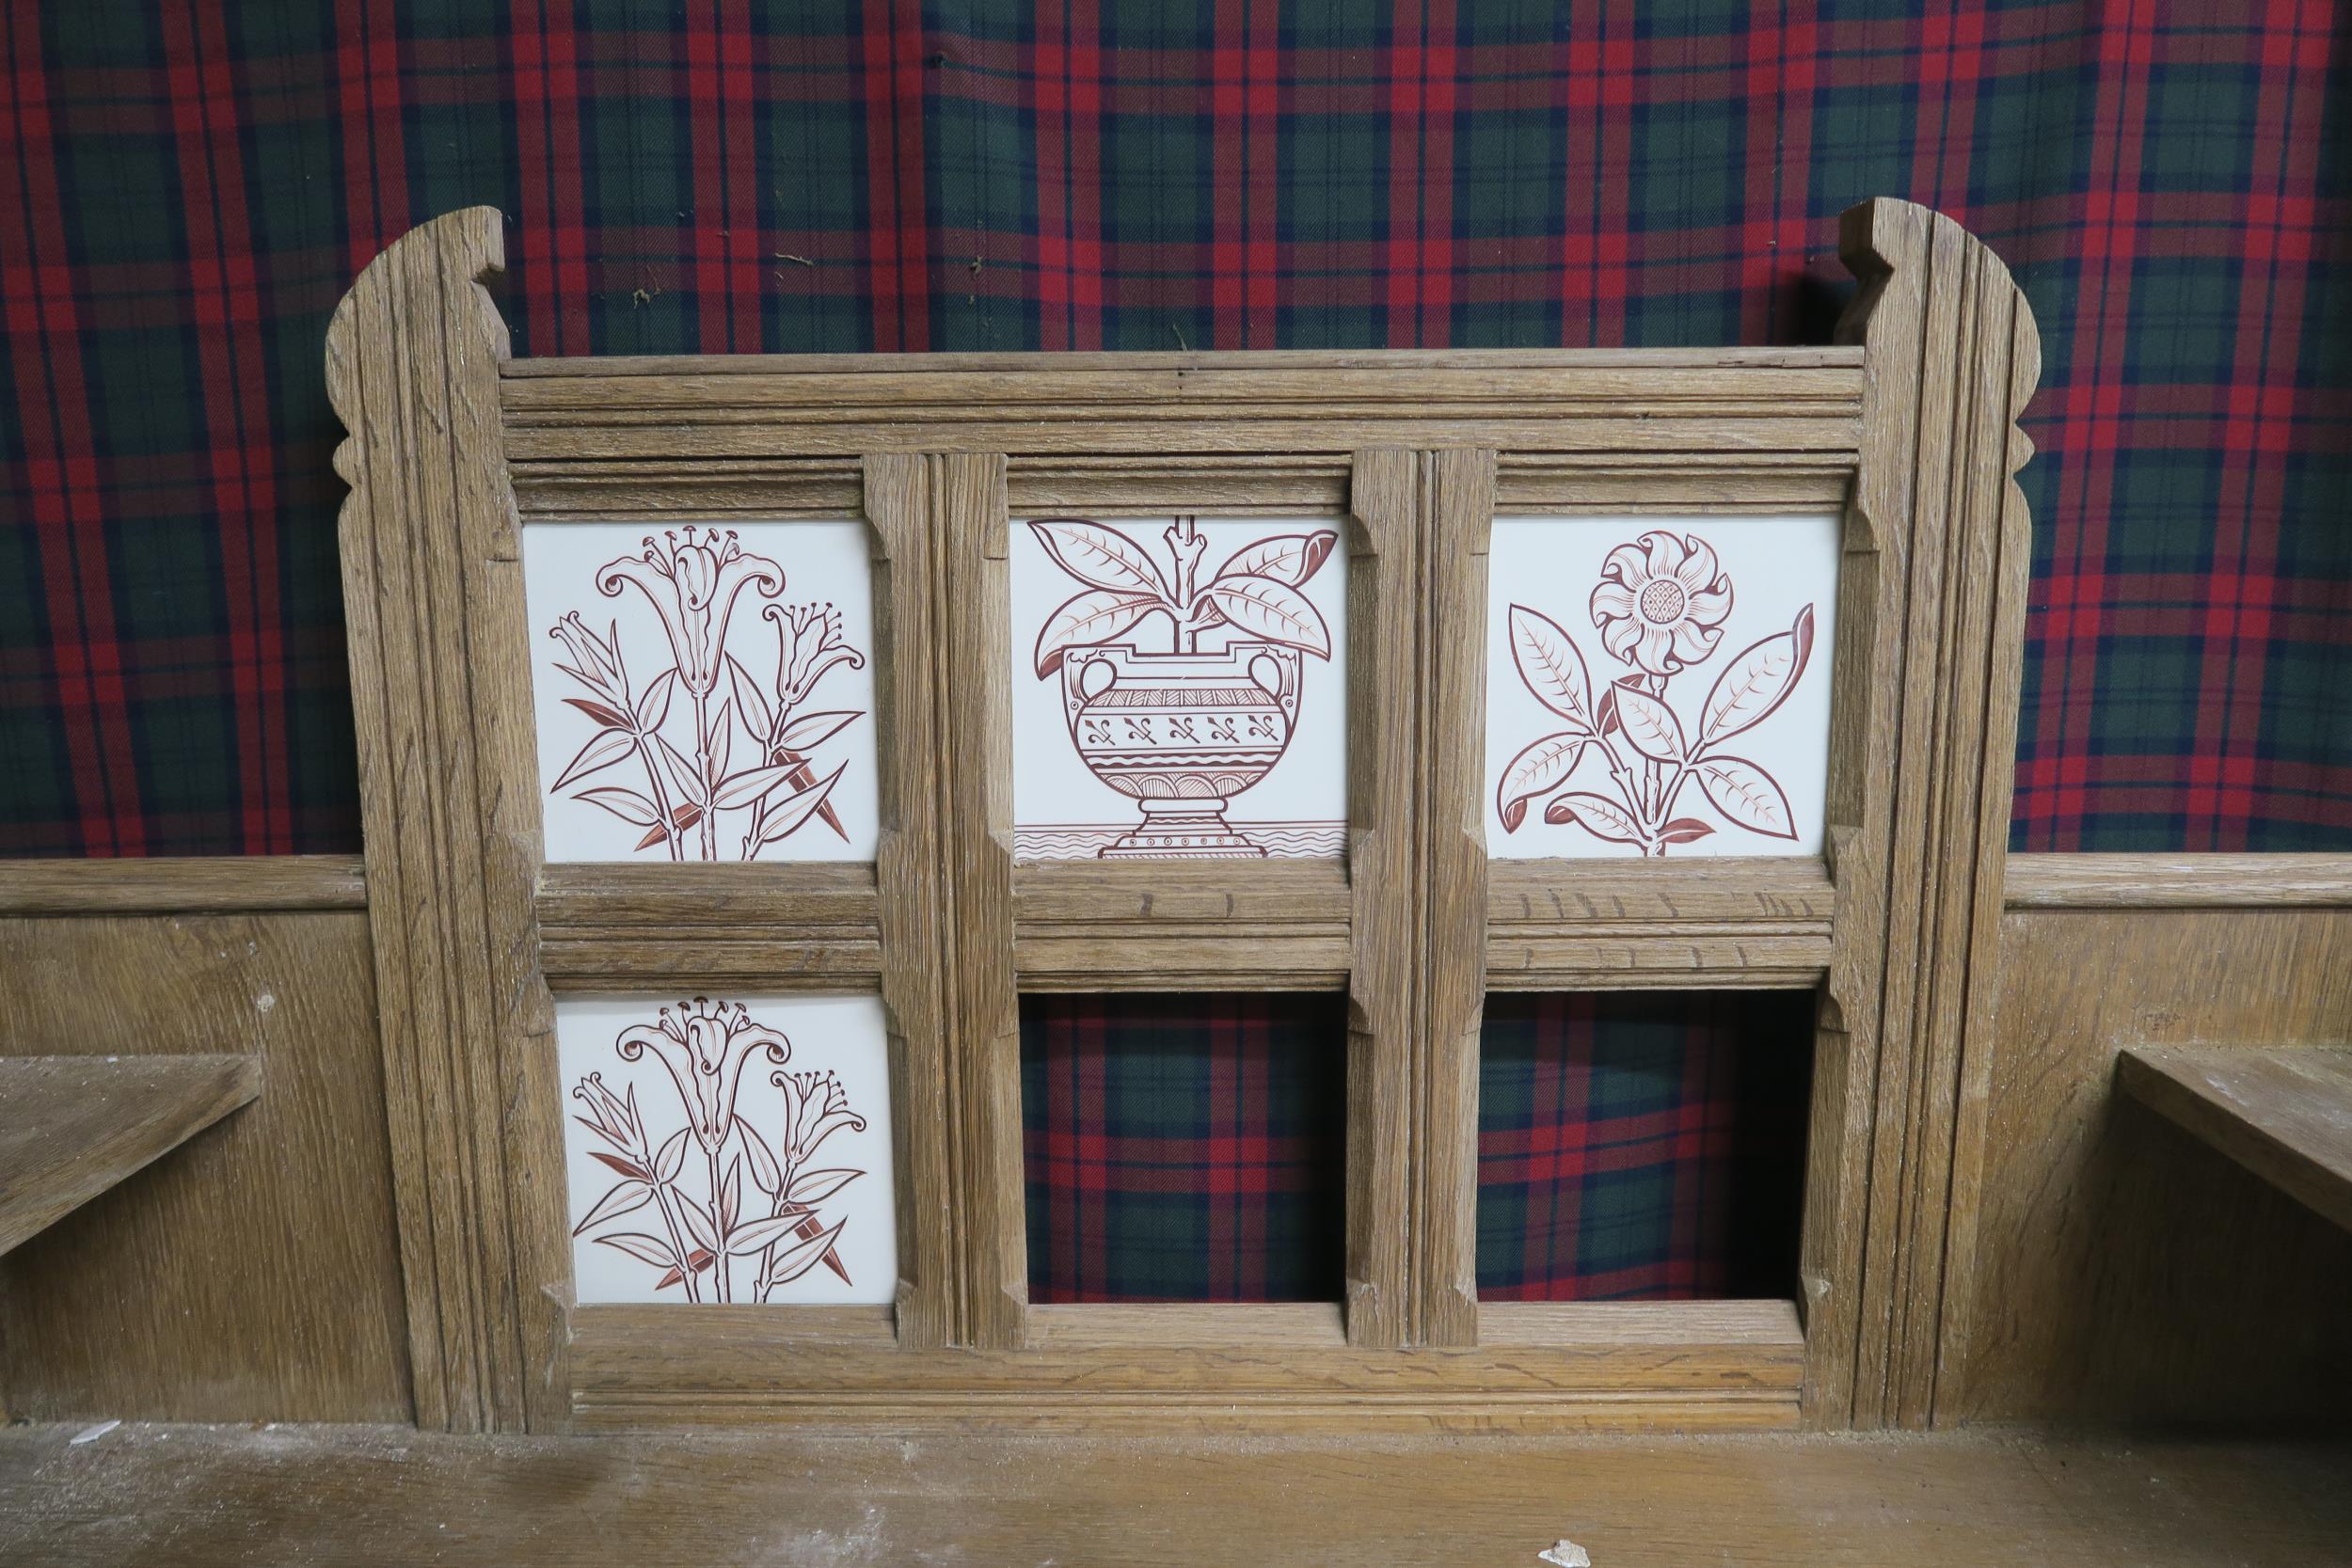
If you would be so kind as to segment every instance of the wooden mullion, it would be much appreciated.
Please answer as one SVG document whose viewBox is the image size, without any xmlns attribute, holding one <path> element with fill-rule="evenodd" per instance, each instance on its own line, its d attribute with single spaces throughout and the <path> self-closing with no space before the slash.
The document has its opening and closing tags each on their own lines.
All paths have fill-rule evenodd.
<svg viewBox="0 0 2352 1568">
<path fill-rule="evenodd" d="M 1011 1349 L 1024 1341 L 1027 1278 L 1012 875 L 1009 578 L 1006 464 L 1002 454 L 935 454 L 926 457 L 942 566 L 935 604 L 943 634 L 934 666 L 946 743 L 941 753 L 942 843 L 946 850 L 949 1027 L 952 1070 L 949 1110 L 954 1120 L 962 1275 L 960 1342 L 979 1349 Z"/>
<path fill-rule="evenodd" d="M 899 1268 L 895 1311 L 898 1344 L 908 1349 L 937 1349 L 956 1338 L 961 1271 L 957 1260 L 955 1168 L 940 1133 L 950 1126 L 948 1021 L 946 1012 L 943 846 L 937 760 L 946 750 L 936 689 L 940 634 L 934 596 L 937 531 L 925 458 L 883 453 L 863 463 L 863 510 L 873 543 L 879 831 L 872 879 L 879 976 L 889 1057 Z M 857 880 L 833 868 L 795 868 L 806 882 Z"/>
<path fill-rule="evenodd" d="M 1346 1158 L 1346 1329 L 1351 1346 L 1403 1347 L 1415 1330 L 1411 1283 L 1413 1039 L 1418 1030 L 1419 916 L 1414 829 L 1418 768 L 1414 697 L 1419 641 L 1419 457 L 1407 450 L 1359 451 L 1352 470 L 1348 633 L 1348 772 L 1351 918 Z"/>
<path fill-rule="evenodd" d="M 1487 860 L 1484 833 L 1487 569 L 1496 482 L 1496 454 L 1492 450 L 1456 449 L 1424 454 L 1426 510 L 1422 518 L 1424 613 L 1420 704 L 1423 779 L 1420 811 L 1422 845 L 1422 1092 L 1414 1139 L 1419 1189 L 1419 1343 L 1453 1346 L 1477 1343 L 1476 1196 L 1479 1046 L 1486 971 Z"/>
</svg>

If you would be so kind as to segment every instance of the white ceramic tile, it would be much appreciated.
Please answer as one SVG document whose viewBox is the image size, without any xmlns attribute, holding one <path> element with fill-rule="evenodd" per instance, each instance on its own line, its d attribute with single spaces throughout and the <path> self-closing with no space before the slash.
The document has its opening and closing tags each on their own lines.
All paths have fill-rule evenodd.
<svg viewBox="0 0 2352 1568">
<path fill-rule="evenodd" d="M 852 995 L 685 1001 L 560 997 L 556 1006 L 577 1299 L 582 1302 L 890 1303 L 898 1284 L 886 1039 L 879 997 Z M 680 1251 L 724 1257 L 724 1272 L 707 1266 L 664 1287 Z"/>
<path fill-rule="evenodd" d="M 1491 543 L 1486 736 L 1486 842 L 1494 858 L 1818 854 L 1822 845 L 1840 522 L 1834 515 L 1751 517 L 1498 518 Z"/>
<path fill-rule="evenodd" d="M 1346 808 L 1345 561 L 1337 524 L 1309 519 L 1057 519 L 1013 522 L 1010 544 L 1016 852 L 1022 859 L 1324 857 L 1343 851 Z"/>
<path fill-rule="evenodd" d="M 866 530 L 854 521 L 648 527 L 641 524 L 532 524 L 522 531 L 547 861 L 660 860 L 871 861 L 878 832 L 870 561 Z M 655 824 L 663 818 L 685 825 L 665 835 Z M 699 796 L 714 800 L 717 809 L 696 813 Z"/>
</svg>

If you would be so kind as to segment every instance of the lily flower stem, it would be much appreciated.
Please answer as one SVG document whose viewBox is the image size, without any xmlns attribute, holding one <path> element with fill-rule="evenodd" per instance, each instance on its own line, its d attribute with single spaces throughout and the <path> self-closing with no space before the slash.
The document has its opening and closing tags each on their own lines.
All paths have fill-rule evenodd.
<svg viewBox="0 0 2352 1568">
<path fill-rule="evenodd" d="M 676 1257 L 688 1302 L 700 1303 L 701 1296 L 691 1261 L 691 1248 L 683 1238 L 679 1222 L 674 1212 L 667 1182 L 657 1182 L 654 1188 L 657 1204 L 662 1214 L 665 1227 Z"/>
<path fill-rule="evenodd" d="M 715 1233 L 713 1270 L 719 1302 L 731 1302 L 730 1268 L 725 1246 L 730 1229 L 722 1212 L 723 1198 L 723 1181 L 718 1150 L 707 1150 L 711 1216 Z"/>
<path fill-rule="evenodd" d="M 649 784 L 665 835 L 665 842 L 671 860 L 675 863 L 682 858 L 679 837 L 659 760 L 655 755 L 652 738 L 648 733 L 632 728 L 638 753 L 644 763 Z"/>
<path fill-rule="evenodd" d="M 704 800 L 698 824 L 701 859 L 707 862 L 717 860 L 714 812 L 708 800 L 717 782 L 711 776 L 712 771 L 707 733 L 707 694 L 698 690 L 693 692 L 694 742 L 697 766 L 702 775 Z"/>
</svg>

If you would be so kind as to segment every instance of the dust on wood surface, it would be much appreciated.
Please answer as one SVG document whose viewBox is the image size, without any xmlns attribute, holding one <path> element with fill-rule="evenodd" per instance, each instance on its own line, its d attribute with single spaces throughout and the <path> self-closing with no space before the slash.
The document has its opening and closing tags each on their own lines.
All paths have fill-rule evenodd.
<svg viewBox="0 0 2352 1568">
<path fill-rule="evenodd" d="M 81 1564 L 417 1561 L 440 1563 L 900 1563 L 909 1561 L 1188 1563 L 1528 1562 L 1565 1537 L 1586 1548 L 1597 1568 L 1707 1563 L 1837 1565 L 2033 1563 L 2046 1568 L 2165 1561 L 2340 1565 L 2352 1532 L 2352 1448 L 2047 1437 L 2001 1428 L 1941 1434 L 1549 1439 L 1444 1436 L 1315 1440 L 1177 1435 L 1093 1440 L 976 1433 L 903 1436 L 732 1433 L 566 1438 L 454 1436 L 403 1428 L 123 1426 L 79 1447 L 64 1424 L 0 1431 L 0 1563 Z"/>
</svg>

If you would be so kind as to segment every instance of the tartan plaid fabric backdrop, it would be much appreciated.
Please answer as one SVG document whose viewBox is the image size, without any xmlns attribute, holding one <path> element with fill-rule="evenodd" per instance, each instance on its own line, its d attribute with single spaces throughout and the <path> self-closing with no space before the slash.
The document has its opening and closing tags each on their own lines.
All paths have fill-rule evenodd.
<svg viewBox="0 0 2352 1568">
<path fill-rule="evenodd" d="M 1867 195 L 1907 195 L 1969 224 L 2015 267 L 2042 324 L 2045 387 L 2028 420 L 2037 552 L 2012 842 L 2025 850 L 2352 847 L 2352 271 L 2346 271 L 2345 20 L 2328 0 L 1965 4 L 1907 13 L 1865 0 L 1304 3 L 682 0 L 681 5 L 55 0 L 4 8 L 8 103 L 0 118 L 0 855 L 133 855 L 350 850 L 358 826 L 333 530 L 340 497 L 319 352 L 326 317 L 359 266 L 413 222 L 472 202 L 510 215 L 508 309 L 517 353 L 1765 343 L 1820 340 L 1843 295 L 1834 215 Z M 1584 1058 L 1498 1047 L 1486 1085 L 1575 1128 L 1630 1022 L 1563 1005 L 1531 1023 Z M 1307 1128 L 1321 1101 L 1237 1046 L 1238 1015 L 1198 1028 L 1200 1082 L 1263 1087 L 1253 1105 L 1205 1111 L 1207 1125 Z M 1531 1233 L 1494 1288 L 1546 1294 L 1572 1271 Z M 1031 1087 L 1123 1101 L 1053 1045 Z M 1719 1038 L 1703 1010 L 1681 1026 L 1692 1063 Z M 1504 1061 L 1551 1060 L 1549 1081 L 1499 1082 Z"/>
</svg>

